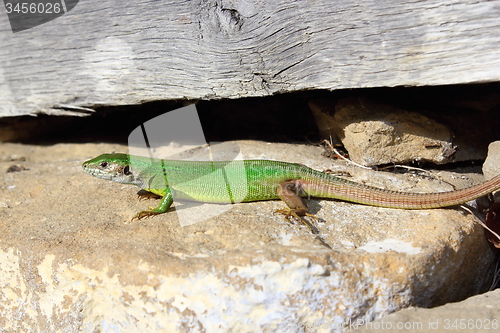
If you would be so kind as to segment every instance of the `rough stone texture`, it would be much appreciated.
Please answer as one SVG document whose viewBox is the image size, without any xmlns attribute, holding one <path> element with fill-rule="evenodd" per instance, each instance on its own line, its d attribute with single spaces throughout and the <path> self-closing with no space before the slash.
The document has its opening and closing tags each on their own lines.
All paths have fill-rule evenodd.
<svg viewBox="0 0 500 333">
<path fill-rule="evenodd" d="M 311 102 L 310 105 L 323 138 L 332 136 L 341 140 L 353 161 L 368 166 L 381 165 L 390 163 L 403 164 L 414 161 L 426 161 L 441 164 L 448 162 L 455 152 L 452 141 L 452 134 L 447 127 L 419 113 L 406 111 L 387 105 L 376 103 L 366 99 L 354 97 L 342 99 L 336 104 L 334 113 L 331 105 Z"/>
<path fill-rule="evenodd" d="M 500 173 L 500 141 L 496 141 L 491 143 L 488 147 L 488 155 L 483 165 L 482 170 L 484 175 L 486 179 L 490 179 L 494 177 Z"/>
<path fill-rule="evenodd" d="M 0 117 L 41 113 L 81 115 L 100 105 L 126 105 L 166 99 L 212 99 L 263 96 L 300 90 L 395 86 L 418 86 L 500 81 L 500 19 L 500 6 L 497 1 L 473 0 L 375 2 L 366 0 L 279 0 L 275 1 L 253 0 L 156 1 L 105 0 L 101 1 L 80 1 L 74 9 L 57 19 L 34 28 L 13 34 L 4 10 L 0 24 Z"/>
<path fill-rule="evenodd" d="M 485 223 L 495 234 L 485 231 L 487 238 L 495 247 L 500 249 L 500 217 L 499 219 L 500 211 L 500 191 L 496 191 L 493 195 L 492 200 L 490 196 L 478 200 L 478 205 L 488 208 L 485 218 Z M 486 179 L 491 179 L 500 173 L 500 141 L 495 141 L 490 144 L 488 148 L 488 155 L 482 167 Z M 489 201 L 495 201 L 494 204 Z"/>
<path fill-rule="evenodd" d="M 491 143 L 488 147 L 488 155 L 482 167 L 482 171 L 486 179 L 490 179 L 500 174 L 500 141 L 496 141 Z M 500 191 L 496 191 L 498 192 L 494 193 L 495 202 L 500 202 Z M 482 199 L 481 202 L 485 202 Z"/>
<path fill-rule="evenodd" d="M 461 302 L 449 304 L 432 309 L 424 309 L 411 307 L 389 315 L 381 319 L 365 325 L 361 327 L 356 322 L 352 323 L 348 332 L 353 333 L 383 332 L 406 333 L 429 333 L 442 332 L 459 333 L 498 332 L 500 328 L 500 289 L 469 298 Z"/>
<path fill-rule="evenodd" d="M 319 238 L 311 234 L 308 228 L 299 224 L 291 225 L 272 212 L 284 206 L 278 201 L 237 204 L 224 214 L 181 228 L 174 211 L 150 219 L 130 223 L 130 217 L 150 204 L 137 200 L 135 187 L 99 180 L 84 174 L 79 167 L 84 160 L 104 152 L 119 151 L 126 152 L 126 147 L 114 145 L 59 145 L 43 147 L 2 143 L 0 165 L 2 172 L 17 164 L 21 172 L 6 173 L 0 181 L 2 196 L 0 200 L 0 321 L 3 329 L 10 332 L 90 332 L 103 331 L 228 332 L 302 332 L 305 324 L 320 332 L 339 332 L 346 320 L 372 320 L 410 305 L 426 307 L 463 299 L 488 287 L 491 279 L 493 255 L 474 217 L 458 209 L 410 211 L 371 207 L 329 200 L 309 200 L 312 212 L 326 221 L 314 223 L 320 231 Z M 427 178 L 355 169 L 319 156 L 321 150 L 317 147 L 249 142 L 238 142 L 245 158 L 267 158 L 299 162 L 318 169 L 348 170 L 355 181 L 392 189 L 425 192 L 451 189 L 450 185 Z M 452 173 L 440 172 L 435 176 L 463 187 L 479 180 L 469 169 L 463 176 L 454 178 Z"/>
</svg>

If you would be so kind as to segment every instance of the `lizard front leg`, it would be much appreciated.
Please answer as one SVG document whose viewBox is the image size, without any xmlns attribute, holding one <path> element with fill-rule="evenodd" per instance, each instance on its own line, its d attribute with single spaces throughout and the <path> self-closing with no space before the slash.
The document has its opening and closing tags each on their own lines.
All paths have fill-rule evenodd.
<svg viewBox="0 0 500 333">
<path fill-rule="evenodd" d="M 163 196 L 156 194 L 142 189 L 137 192 L 137 193 L 139 200 L 148 199 L 161 199 Z"/>
<path fill-rule="evenodd" d="M 141 211 L 135 215 L 133 219 L 131 220 L 137 219 L 139 220 L 143 218 L 152 216 L 160 214 L 166 212 L 170 207 L 173 203 L 173 196 L 171 190 L 167 187 L 163 192 L 163 196 L 158 206 L 155 208 L 150 207 L 150 209 Z"/>
</svg>

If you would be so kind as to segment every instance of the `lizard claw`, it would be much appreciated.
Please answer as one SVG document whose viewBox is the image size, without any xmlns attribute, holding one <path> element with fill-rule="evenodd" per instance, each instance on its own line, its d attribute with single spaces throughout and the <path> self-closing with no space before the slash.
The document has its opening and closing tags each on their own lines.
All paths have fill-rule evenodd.
<svg viewBox="0 0 500 333">
<path fill-rule="evenodd" d="M 285 219 L 289 221 L 290 216 L 293 216 L 294 218 L 301 219 L 302 216 L 306 216 L 311 217 L 317 220 L 324 222 L 324 220 L 312 214 L 301 212 L 302 209 L 298 210 L 299 209 L 284 208 L 283 209 L 279 209 L 274 212 L 274 213 L 278 213 L 283 214 Z"/>
<path fill-rule="evenodd" d="M 155 215 L 158 215 L 159 213 L 154 211 L 151 207 L 149 208 L 152 210 L 146 210 L 138 212 L 132 219 L 131 221 L 133 221 L 135 219 L 140 220 L 144 218 L 151 217 Z"/>
<path fill-rule="evenodd" d="M 283 208 L 285 209 L 279 209 L 273 212 L 276 214 L 277 213 L 283 214 L 286 221 L 291 222 L 290 217 L 292 216 L 298 219 L 300 219 L 300 218 L 294 210 L 287 208 Z"/>
<path fill-rule="evenodd" d="M 303 218 L 303 216 L 307 216 L 315 219 L 319 221 L 324 221 L 324 220 L 312 214 L 306 213 L 300 210 L 288 208 L 284 208 L 282 209 L 277 210 L 273 213 L 279 213 L 284 215 L 285 220 L 291 223 L 290 217 L 292 217 L 299 220 L 304 224 L 310 229 L 312 233 L 317 235 L 319 232 L 317 228 L 313 226 L 313 225 Z"/>
</svg>

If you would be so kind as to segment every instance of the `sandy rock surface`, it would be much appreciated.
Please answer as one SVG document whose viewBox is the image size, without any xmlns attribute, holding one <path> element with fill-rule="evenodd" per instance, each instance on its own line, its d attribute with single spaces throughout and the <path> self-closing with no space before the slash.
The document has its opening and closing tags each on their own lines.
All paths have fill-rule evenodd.
<svg viewBox="0 0 500 333">
<path fill-rule="evenodd" d="M 369 323 L 357 328 L 357 324 L 353 322 L 348 332 L 355 333 L 365 333 L 372 332 L 389 331 L 397 333 L 416 333 L 445 332 L 459 333 L 492 332 L 497 332 L 500 328 L 500 289 L 472 297 L 460 302 L 447 304 L 433 309 L 425 309 L 412 307 L 386 316 L 382 319 Z"/>
<path fill-rule="evenodd" d="M 0 168 L 5 176 L 1 179 L 0 220 L 0 325 L 8 331 L 90 332 L 113 329 L 123 332 L 152 331 L 181 332 L 262 331 L 301 332 L 304 326 L 316 327 L 311 331 L 340 332 L 348 320 L 362 319 L 368 321 L 409 306 L 429 307 L 463 299 L 486 289 L 491 281 L 493 254 L 473 216 L 457 208 L 411 211 L 371 207 L 331 200 L 308 200 L 311 211 L 325 221 L 311 221 L 320 230 L 317 236 L 301 223 L 290 224 L 274 211 L 285 206 L 279 201 L 234 204 L 225 213 L 181 228 L 175 210 L 146 220 L 131 222 L 131 218 L 140 210 L 156 205 L 157 201 L 138 201 L 136 194 L 138 188 L 94 178 L 82 172 L 81 162 L 105 152 L 127 152 L 127 147 L 107 144 L 63 144 L 48 146 L 0 144 Z M 464 188 L 480 181 L 482 177 L 469 170 L 460 175 L 443 172 L 434 172 L 434 178 L 363 170 L 321 157 L 320 147 L 254 142 L 237 142 L 245 158 L 263 158 L 298 162 L 320 170 L 348 171 L 352 180 L 388 189 L 422 192 L 452 190 L 448 182 Z M 20 171 L 7 172 L 13 166 Z"/>
</svg>

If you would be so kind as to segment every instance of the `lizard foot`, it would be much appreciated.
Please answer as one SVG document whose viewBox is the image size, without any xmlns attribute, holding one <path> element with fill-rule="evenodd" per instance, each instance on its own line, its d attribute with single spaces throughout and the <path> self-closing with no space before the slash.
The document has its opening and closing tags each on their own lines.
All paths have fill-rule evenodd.
<svg viewBox="0 0 500 333">
<path fill-rule="evenodd" d="M 135 219 L 140 220 L 144 218 L 145 218 L 160 214 L 160 212 L 154 211 L 156 210 L 151 208 L 153 207 L 150 207 L 150 210 L 146 210 L 138 212 L 132 219 L 132 221 Z"/>
<path fill-rule="evenodd" d="M 317 235 L 320 231 L 309 222 L 305 219 L 304 220 L 303 216 L 307 216 L 315 219 L 319 221 L 325 221 L 320 218 L 312 214 L 307 213 L 300 209 L 283 208 L 283 209 L 276 210 L 275 213 L 279 213 L 284 215 L 285 220 L 291 223 L 292 222 L 290 218 L 292 217 L 299 220 L 304 224 L 310 229 L 312 233 Z"/>
</svg>

